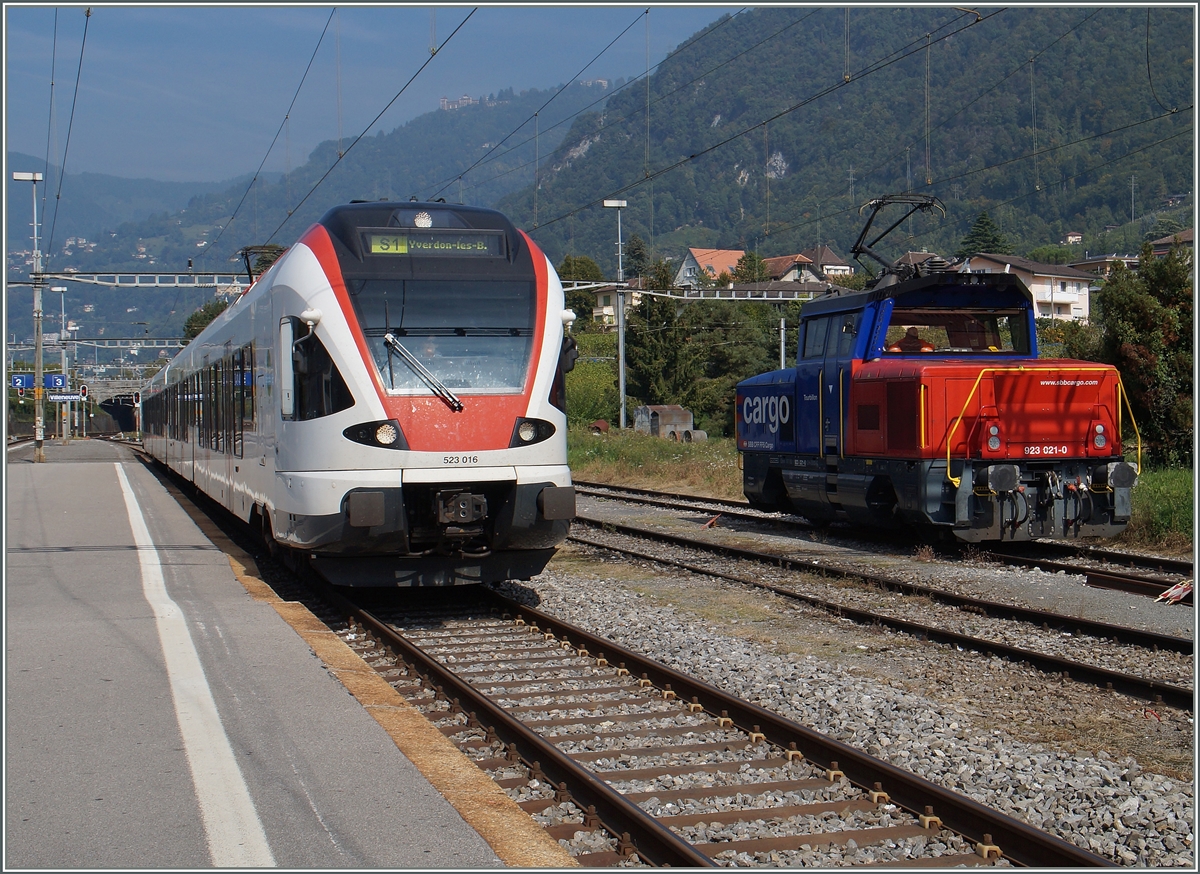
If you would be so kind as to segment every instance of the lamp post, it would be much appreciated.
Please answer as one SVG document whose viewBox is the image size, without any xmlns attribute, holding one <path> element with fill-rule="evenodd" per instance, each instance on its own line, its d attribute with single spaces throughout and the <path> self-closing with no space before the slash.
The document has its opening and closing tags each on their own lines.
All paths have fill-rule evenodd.
<svg viewBox="0 0 1200 874">
<path fill-rule="evenodd" d="M 626 387 L 625 364 L 625 296 L 623 288 L 618 287 L 617 291 L 618 359 L 618 377 L 620 401 L 620 409 L 619 428 L 623 430 L 626 426 Z M 604 199 L 603 204 L 604 208 L 615 208 L 617 212 L 618 246 L 618 282 L 623 284 L 623 251 L 621 229 L 621 209 L 627 206 L 627 200 Z"/>
<path fill-rule="evenodd" d="M 38 244 L 37 201 L 36 188 L 38 182 L 43 180 L 43 173 L 14 171 L 12 177 L 14 181 L 28 181 L 33 183 L 33 269 L 32 273 L 33 297 L 33 315 L 35 338 L 35 375 L 34 379 L 35 411 L 35 430 L 34 463 L 45 462 L 44 442 L 44 401 L 42 349 L 42 300 L 41 255 Z"/>
</svg>

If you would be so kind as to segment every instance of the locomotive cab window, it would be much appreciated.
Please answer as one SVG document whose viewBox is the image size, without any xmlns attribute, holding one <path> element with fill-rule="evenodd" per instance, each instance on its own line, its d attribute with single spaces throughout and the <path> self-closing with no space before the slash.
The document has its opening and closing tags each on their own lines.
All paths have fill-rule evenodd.
<svg viewBox="0 0 1200 874">
<path fill-rule="evenodd" d="M 895 308 L 891 315 L 884 343 L 885 352 L 892 354 L 929 353 L 988 355 L 1003 354 L 1030 355 L 1030 342 L 1024 313 L 1020 310 L 964 310 Z"/>
</svg>

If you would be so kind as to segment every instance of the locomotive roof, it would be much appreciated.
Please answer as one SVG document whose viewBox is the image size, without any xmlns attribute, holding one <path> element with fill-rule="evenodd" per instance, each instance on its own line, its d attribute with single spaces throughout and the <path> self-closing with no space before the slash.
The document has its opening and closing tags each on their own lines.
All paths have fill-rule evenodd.
<svg viewBox="0 0 1200 874">
<path fill-rule="evenodd" d="M 829 312 L 841 312 L 860 309 L 871 303 L 894 298 L 907 306 L 950 305 L 977 308 L 1032 305 L 1033 294 L 1017 275 L 999 273 L 985 274 L 941 272 L 860 291 L 836 290 L 804 304 L 802 312 L 804 318 Z"/>
</svg>

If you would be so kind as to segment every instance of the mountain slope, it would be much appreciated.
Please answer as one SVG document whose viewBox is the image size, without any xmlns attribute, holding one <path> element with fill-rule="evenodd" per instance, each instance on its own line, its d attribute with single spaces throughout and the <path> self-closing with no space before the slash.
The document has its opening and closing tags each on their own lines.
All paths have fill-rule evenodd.
<svg viewBox="0 0 1200 874">
<path fill-rule="evenodd" d="M 580 119 L 543 176 L 535 237 L 553 256 L 592 254 L 609 275 L 615 274 L 615 220 L 595 202 L 613 195 L 629 201 L 622 217 L 625 239 L 635 232 L 669 256 L 687 245 L 758 249 L 764 255 L 788 254 L 824 241 L 845 254 L 862 224 L 858 209 L 869 198 L 906 190 L 937 195 L 948 206 L 946 219 L 917 218 L 887 242 L 895 256 L 910 247 L 949 251 L 985 208 L 1020 250 L 1061 240 L 1067 230 L 1098 234 L 1129 219 L 1133 175 L 1135 216 L 1150 214 L 1170 195 L 1192 192 L 1193 10 L 1154 8 L 1148 41 L 1145 9 L 1035 7 L 982 11 L 984 18 L 952 9 L 851 8 L 848 60 L 844 9 L 768 8 L 739 15 L 700 51 L 683 52 L 660 67 L 651 84 L 649 126 L 644 89 L 629 89 L 614 96 L 603 111 Z M 505 197 L 500 206 L 526 226 L 533 225 L 532 191 Z M 926 68 L 928 62 L 929 136 L 926 140 Z"/>
</svg>

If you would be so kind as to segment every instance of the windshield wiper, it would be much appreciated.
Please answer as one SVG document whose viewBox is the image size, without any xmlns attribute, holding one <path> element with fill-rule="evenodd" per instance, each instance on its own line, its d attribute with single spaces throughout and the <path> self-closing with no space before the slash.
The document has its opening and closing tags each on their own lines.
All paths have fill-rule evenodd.
<svg viewBox="0 0 1200 874">
<path fill-rule="evenodd" d="M 441 381 L 433 374 L 408 350 L 389 332 L 384 335 L 385 342 L 390 349 L 394 350 L 417 376 L 437 395 L 443 399 L 454 412 L 461 412 L 464 408 L 462 403 L 456 395 Z"/>
</svg>

